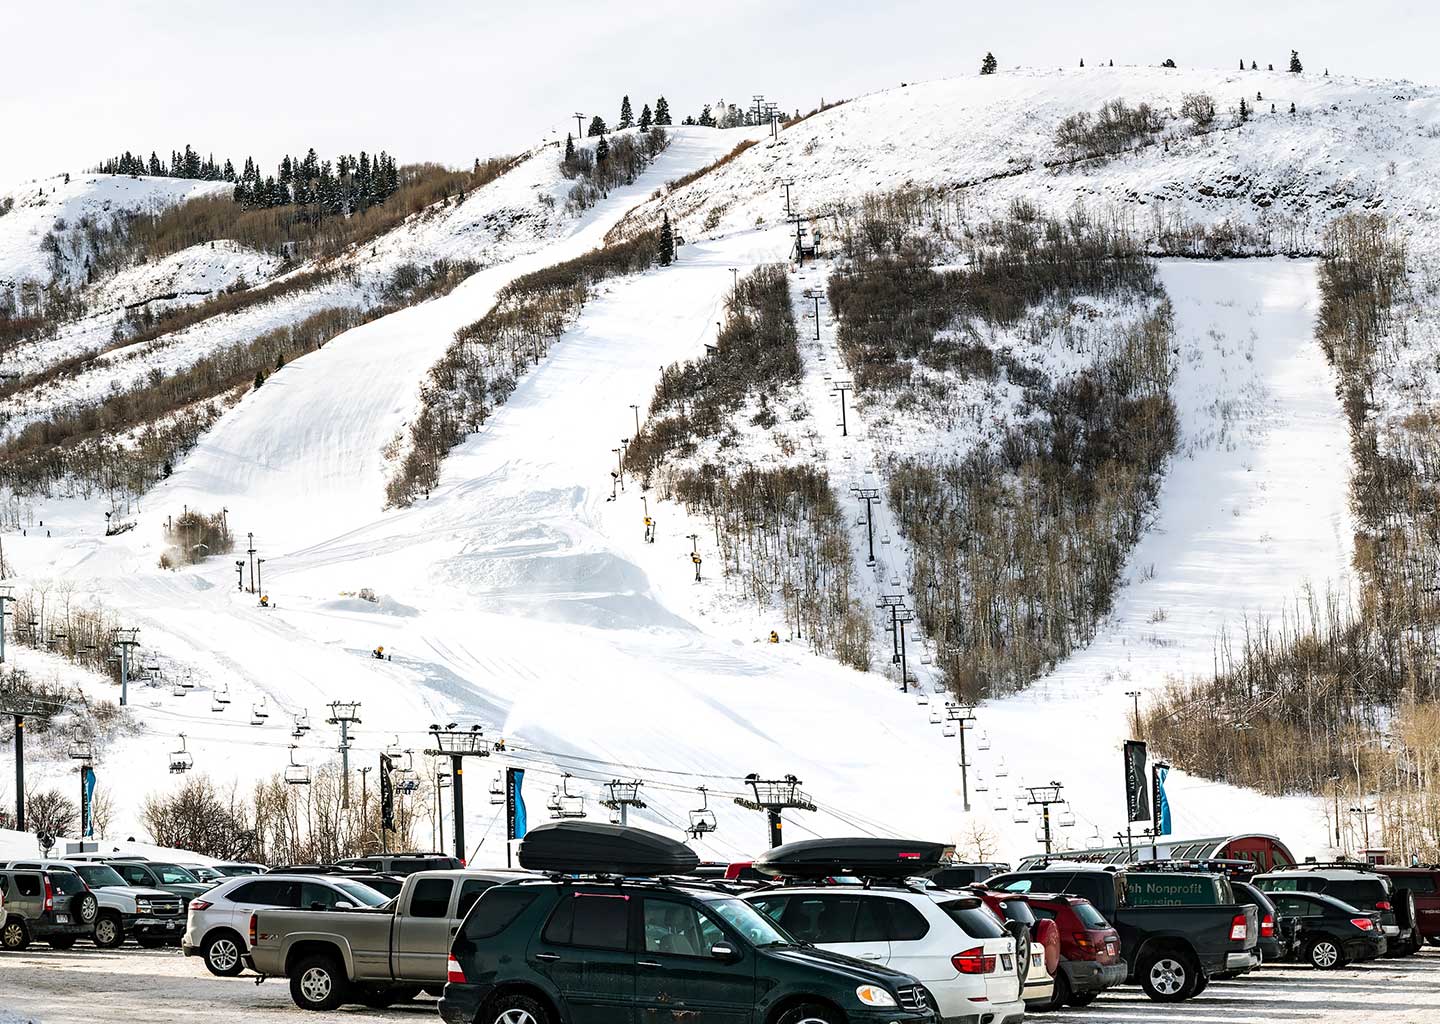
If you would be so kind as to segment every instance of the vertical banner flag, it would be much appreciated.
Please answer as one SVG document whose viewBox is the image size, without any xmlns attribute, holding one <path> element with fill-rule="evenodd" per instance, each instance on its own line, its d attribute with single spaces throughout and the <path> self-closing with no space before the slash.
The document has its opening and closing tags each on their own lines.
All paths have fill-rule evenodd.
<svg viewBox="0 0 1440 1024">
<path fill-rule="evenodd" d="M 380 756 L 380 787 L 382 822 L 382 828 L 386 831 L 395 831 L 393 787 L 391 775 L 393 768 L 393 762 L 389 756 L 383 753 Z"/>
<path fill-rule="evenodd" d="M 1170 807 L 1164 785 L 1170 765 L 1158 761 L 1153 768 L 1153 799 L 1154 815 L 1153 830 L 1155 835 L 1170 835 L 1172 831 Z"/>
<path fill-rule="evenodd" d="M 506 806 L 507 838 L 511 840 L 523 838 L 528 830 L 527 814 L 522 791 L 524 770 L 510 767 L 506 771 Z"/>
<path fill-rule="evenodd" d="M 1144 741 L 1129 740 L 1124 743 L 1125 776 L 1128 822 L 1150 821 L 1151 816 L 1146 779 L 1147 745 Z"/>
<path fill-rule="evenodd" d="M 92 810 L 94 789 L 96 784 L 96 777 L 93 768 L 89 765 L 82 765 L 81 769 L 82 777 L 82 795 L 81 826 L 82 838 L 92 838 L 94 834 L 94 826 Z"/>
</svg>

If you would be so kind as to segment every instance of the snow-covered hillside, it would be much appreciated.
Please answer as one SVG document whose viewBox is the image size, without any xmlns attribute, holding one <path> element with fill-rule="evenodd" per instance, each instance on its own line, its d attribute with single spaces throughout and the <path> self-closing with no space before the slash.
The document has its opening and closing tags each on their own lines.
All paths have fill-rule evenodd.
<svg viewBox="0 0 1440 1024">
<path fill-rule="evenodd" d="M 165 756 L 183 730 L 201 771 L 245 782 L 286 765 L 293 713 L 316 722 L 297 754 L 310 764 L 333 755 L 338 736 L 322 723 L 330 700 L 362 701 L 351 762 L 369 764 L 388 746 L 424 750 L 430 722 L 480 722 L 510 750 L 469 770 L 469 840 L 483 862 L 500 859 L 501 826 L 480 785 L 507 763 L 529 768 L 532 820 L 564 770 L 592 799 L 608 778 L 643 778 L 648 806 L 631 820 L 676 831 L 706 785 L 721 828 L 700 844 L 710 857 L 749 856 L 764 842 L 761 816 L 733 805 L 747 773 L 800 776 L 820 809 L 786 816 L 790 836 L 892 832 L 966 842 L 978 825 L 1012 858 L 1035 848 L 1033 822 L 1014 811 L 1016 784 L 1063 781 L 1079 823 L 1061 839 L 1073 847 L 1123 828 L 1119 753 L 1130 697 L 1209 666 L 1218 633 L 1251 615 L 1280 614 L 1307 584 L 1345 586 L 1350 554 L 1345 423 L 1313 331 L 1314 264 L 1295 259 L 1163 264 L 1161 277 L 1175 310 L 1181 446 L 1163 485 L 1156 520 L 1126 568 L 1127 587 L 1096 641 L 1021 696 L 982 705 L 972 746 L 971 816 L 961 808 L 958 741 L 931 724 L 936 676 L 918 657 L 924 705 L 880 671 L 862 674 L 810 654 L 800 643 L 763 643 L 779 617 L 733 600 L 719 578 L 692 582 L 691 543 L 715 566 L 707 524 L 631 488 L 609 502 L 614 448 L 633 431 L 663 364 L 703 353 L 735 273 L 787 258 L 792 239 L 775 179 L 789 176 L 801 211 L 823 210 L 904 186 L 971 183 L 976 218 L 1021 196 L 1063 214 L 1081 199 L 1096 213 L 1141 226 L 1165 208 L 1197 220 L 1294 218 L 1309 249 L 1327 218 L 1342 210 L 1384 210 L 1428 240 L 1437 215 L 1425 175 L 1440 153 L 1438 95 L 1412 86 L 1282 74 L 1101 68 L 928 83 L 868 96 L 814 116 L 673 193 L 662 186 L 730 152 L 743 133 L 685 128 L 642 178 L 578 217 L 566 213 L 555 150 L 541 150 L 463 202 L 406 225 L 366 249 L 344 288 L 410 260 L 473 258 L 484 269 L 446 296 L 348 331 L 239 401 L 146 501 L 135 531 L 107 539 L 97 507 L 59 502 L 33 509 L 46 526 L 4 541 L 20 582 L 60 579 L 116 608 L 172 676 L 190 670 L 201 686 L 181 696 L 167 684 L 135 686 L 140 733 L 112 739 L 96 766 L 130 830 L 144 792 L 172 787 Z M 587 251 L 619 225 L 648 224 L 663 204 L 688 240 L 675 266 L 609 282 L 511 398 L 445 462 L 440 486 L 412 508 L 382 513 L 385 448 L 415 411 L 420 383 L 459 327 L 478 319 L 513 277 Z M 1174 108 L 1190 92 L 1209 91 L 1223 105 L 1262 93 L 1252 124 L 1152 146 L 1114 161 L 1047 169 L 1056 122 L 1118 96 Z M 1172 774 L 1170 789 L 1179 834 L 1274 831 L 1306 853 L 1326 846 L 1323 810 L 1311 799 L 1273 799 Z M 837 326 L 823 314 L 817 342 L 804 322 L 805 396 L 815 421 L 814 454 L 841 493 L 857 482 L 876 486 L 893 432 L 853 411 L 845 436 L 827 414 Z M 227 512 L 242 538 L 253 531 L 273 608 L 236 589 L 232 557 L 171 573 L 158 568 L 163 520 L 185 508 Z M 213 346 L 300 314 L 280 301 L 246 322 L 193 329 L 79 379 L 74 394 L 101 394 L 108 377 L 182 363 Z M 879 572 L 861 575 L 862 601 L 904 576 L 904 539 L 883 507 L 876 525 L 891 538 Z M 113 688 L 22 650 L 17 663 L 113 696 Z M 32 778 L 69 787 L 68 761 L 34 764 Z M 826 263 L 791 276 L 792 295 L 823 286 Z M 656 544 L 641 540 L 645 512 L 659 519 Z M 209 692 L 225 687 L 233 703 L 215 712 Z M 257 727 L 247 712 L 261 701 L 273 714 Z"/>
</svg>

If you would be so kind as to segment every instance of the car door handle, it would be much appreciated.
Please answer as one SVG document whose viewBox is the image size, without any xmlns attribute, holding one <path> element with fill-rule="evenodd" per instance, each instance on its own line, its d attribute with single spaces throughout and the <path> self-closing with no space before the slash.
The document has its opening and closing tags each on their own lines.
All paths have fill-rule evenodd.
<svg viewBox="0 0 1440 1024">
<path fill-rule="evenodd" d="M 864 953 L 858 958 L 868 960 L 878 960 L 882 959 L 882 955 L 878 953 Z"/>
<path fill-rule="evenodd" d="M 637 966 L 647 968 L 658 968 L 662 965 L 658 962 L 645 960 L 647 961 L 637 961 Z"/>
<path fill-rule="evenodd" d="M 539 953 L 534 955 L 537 960 L 550 962 L 551 961 L 557 961 L 561 959 L 559 955 L 548 953 Z"/>
</svg>

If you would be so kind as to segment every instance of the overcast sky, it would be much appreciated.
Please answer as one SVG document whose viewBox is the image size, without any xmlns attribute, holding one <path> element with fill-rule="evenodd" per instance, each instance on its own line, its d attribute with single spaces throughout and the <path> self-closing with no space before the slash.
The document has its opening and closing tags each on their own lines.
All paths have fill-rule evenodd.
<svg viewBox="0 0 1440 1024">
<path fill-rule="evenodd" d="M 977 5 L 961 0 L 802 3 L 748 0 L 695 3 L 532 2 L 323 0 L 5 0 L 0 22 L 0 184 L 82 167 L 124 149 L 167 152 L 188 143 L 219 158 L 255 155 L 268 169 L 283 152 L 388 150 L 403 162 L 430 160 L 462 165 L 475 157 L 520 151 L 566 124 L 574 110 L 615 120 L 621 95 L 628 92 L 636 109 L 665 93 L 677 121 L 717 97 L 743 99 L 762 92 L 790 109 L 912 81 L 973 73 L 987 49 L 1005 66 L 1073 66 L 1078 60 L 1154 64 L 1170 56 L 1183 66 L 1230 67 L 1242 56 L 1281 67 L 1295 47 L 1310 69 L 1440 84 L 1440 4 L 1395 0 L 1283 2 L 1216 0 L 1211 2 L 1018 0 Z"/>
</svg>

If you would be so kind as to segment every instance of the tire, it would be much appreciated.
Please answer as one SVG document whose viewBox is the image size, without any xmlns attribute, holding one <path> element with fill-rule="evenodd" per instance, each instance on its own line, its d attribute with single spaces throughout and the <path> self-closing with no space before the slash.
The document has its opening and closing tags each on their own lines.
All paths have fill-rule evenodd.
<svg viewBox="0 0 1440 1024">
<path fill-rule="evenodd" d="M 92 926 L 98 918 L 99 910 L 98 899 L 90 892 L 83 892 L 73 897 L 71 901 L 71 912 L 79 923 Z"/>
<path fill-rule="evenodd" d="M 243 948 L 242 942 L 238 935 L 228 930 L 219 930 L 208 935 L 203 944 L 203 956 L 205 964 L 210 973 L 218 977 L 236 977 L 243 971 L 244 965 L 241 959 Z"/>
<path fill-rule="evenodd" d="M 320 954 L 305 957 L 291 970 L 289 984 L 292 999 L 297 1006 L 303 1009 L 317 1011 L 327 1011 L 337 1009 L 349 995 L 350 984 L 342 965 L 333 955 Z"/>
<path fill-rule="evenodd" d="M 165 945 L 166 939 L 147 935 L 136 935 L 136 941 L 139 946 L 145 949 L 157 949 Z"/>
<path fill-rule="evenodd" d="M 1198 996 L 1207 989 L 1211 979 L 1202 973 L 1198 979 L 1193 992 L 1193 996 Z"/>
<path fill-rule="evenodd" d="M 476 1024 L 551 1024 L 549 1012 L 543 1005 L 531 997 L 523 994 L 503 994 L 491 1000 Z"/>
<path fill-rule="evenodd" d="M 1058 1010 L 1068 1004 L 1072 1005 L 1073 995 L 1068 981 L 1063 972 L 1055 974 L 1053 993 L 1050 999 L 1046 1001 L 1027 1008 L 1039 1012 L 1048 1012 Z"/>
<path fill-rule="evenodd" d="M 1147 996 L 1156 1002 L 1179 1002 L 1193 997 L 1201 973 L 1193 958 L 1187 953 L 1166 952 L 1149 955 L 1142 961 L 1136 973 Z"/>
<path fill-rule="evenodd" d="M 1303 958 L 1312 968 L 1322 970 L 1340 969 L 1346 965 L 1343 948 L 1339 942 L 1327 936 L 1321 936 L 1307 942 Z"/>
<path fill-rule="evenodd" d="M 96 922 L 92 933 L 93 941 L 97 948 L 106 949 L 118 948 L 126 939 L 122 920 L 115 914 L 107 912 L 102 912 Z"/>
<path fill-rule="evenodd" d="M 1095 1001 L 1098 997 L 1099 993 L 1091 993 L 1076 994 L 1069 997 L 1069 1005 L 1075 1007 L 1084 1007 L 1089 1005 Z"/>
<path fill-rule="evenodd" d="M 5 922 L 4 926 L 0 930 L 0 946 L 9 951 L 21 951 L 27 948 L 31 942 L 27 929 L 22 919 L 14 918 Z"/>
<path fill-rule="evenodd" d="M 827 1007 L 816 1004 L 799 1004 L 788 1009 L 776 1019 L 775 1024 L 843 1024 L 843 1018 Z M 503 1024 L 499 1020 L 493 1024 Z"/>
</svg>

